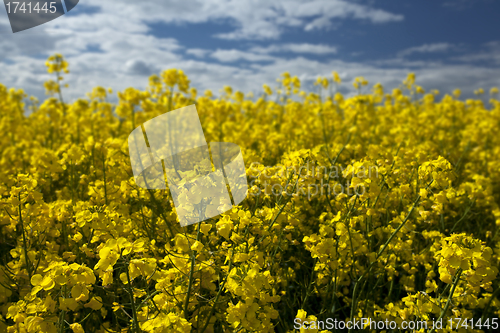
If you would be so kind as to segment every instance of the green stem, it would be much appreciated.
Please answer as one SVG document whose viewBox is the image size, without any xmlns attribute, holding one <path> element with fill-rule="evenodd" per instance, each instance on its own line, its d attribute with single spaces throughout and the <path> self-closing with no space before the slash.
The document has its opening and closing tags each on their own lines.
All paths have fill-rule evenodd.
<svg viewBox="0 0 500 333">
<path fill-rule="evenodd" d="M 215 311 L 215 308 L 219 298 L 224 288 L 232 268 L 233 261 L 234 249 L 231 253 L 231 256 L 229 264 L 228 273 L 224 279 L 224 280 L 221 285 L 215 298 L 214 303 L 208 315 L 207 319 L 203 328 L 200 333 L 203 333 L 207 328 L 209 324 L 211 318 Z"/>
<path fill-rule="evenodd" d="M 107 190 L 106 181 L 106 175 L 105 158 L 103 154 L 103 177 L 104 185 L 105 201 L 106 207 L 108 204 Z"/>
<path fill-rule="evenodd" d="M 305 296 L 303 300 L 300 308 L 303 309 L 310 292 L 311 287 L 313 283 L 315 266 L 317 262 L 318 258 L 315 258 L 314 262 L 313 262 L 311 274 L 310 280 L 307 287 Z"/>
<path fill-rule="evenodd" d="M 481 323 L 485 319 L 487 314 L 487 310 L 488 310 L 493 300 L 497 295 L 500 291 L 500 287 L 498 288 L 497 288 L 490 298 L 488 302 L 483 311 L 483 314 L 481 318 Z"/>
<path fill-rule="evenodd" d="M 128 284 L 128 289 L 130 297 L 132 310 L 133 320 L 133 330 L 135 333 L 139 333 L 140 331 L 139 325 L 138 323 L 136 309 L 134 296 L 130 278 L 129 269 L 130 263 L 128 264 L 126 268 L 126 273 Z"/>
<path fill-rule="evenodd" d="M 23 238 L 23 248 L 25 256 L 25 262 L 27 269 L 29 280 L 30 282 L 31 280 L 32 275 L 31 268 L 31 264 L 28 256 L 27 245 L 27 241 L 23 223 L 22 215 L 22 211 L 21 204 L 19 204 L 18 207 L 19 217 L 19 221 L 21 225 L 22 234 Z M 18 200 L 21 201 L 20 192 L 18 195 Z"/>
<path fill-rule="evenodd" d="M 420 195 L 418 195 L 412 207 L 404 220 L 396 229 L 385 243 L 382 248 L 378 253 L 374 261 L 370 264 L 368 268 L 359 278 L 355 283 L 353 291 L 353 295 L 352 299 L 350 319 L 352 321 L 355 313 L 357 301 L 357 289 L 358 285 L 369 272 L 370 272 L 374 265 L 378 260 L 389 244 L 402 227 L 404 226 L 410 217 L 416 206 L 420 200 Z M 427 185 L 427 188 L 432 184 L 433 180 Z M 350 333 L 353 330 L 349 330 Z"/>
<path fill-rule="evenodd" d="M 59 98 L 63 111 L 64 115 L 66 112 L 66 107 L 63 98 L 61 90 L 61 87 L 60 82 L 62 81 L 59 72 L 56 72 L 58 93 Z"/>
<path fill-rule="evenodd" d="M 197 251 L 193 250 L 192 251 L 191 260 L 191 264 L 189 276 L 188 288 L 184 306 L 184 316 L 187 321 L 188 318 L 188 312 L 189 300 L 192 288 L 193 278 L 195 266 L 195 263 Z M 197 241 L 199 240 L 201 223 L 198 223 L 198 228 L 196 240 Z"/>
<path fill-rule="evenodd" d="M 460 280 L 460 277 L 462 273 L 462 269 L 459 269 L 457 272 L 455 279 L 446 303 L 444 309 L 442 309 L 441 313 L 438 319 L 437 318 L 438 323 L 443 318 L 447 311 L 451 303 L 451 300 L 455 290 Z M 432 333 L 435 331 L 435 328 L 434 328 L 429 332 Z"/>
</svg>

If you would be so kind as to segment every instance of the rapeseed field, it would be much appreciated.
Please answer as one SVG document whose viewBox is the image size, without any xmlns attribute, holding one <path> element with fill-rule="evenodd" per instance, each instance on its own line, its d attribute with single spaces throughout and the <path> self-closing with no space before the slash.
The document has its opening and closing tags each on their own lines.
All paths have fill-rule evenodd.
<svg viewBox="0 0 500 333">
<path fill-rule="evenodd" d="M 392 331 L 432 332 L 432 322 L 463 319 L 456 328 L 447 326 L 437 332 L 493 332 L 500 310 L 498 269 L 500 250 L 500 106 L 497 89 L 476 91 L 477 99 L 460 100 L 460 91 L 447 95 L 418 86 L 415 74 L 409 74 L 398 89 L 389 91 L 360 77 L 353 82 L 357 94 L 345 97 L 338 90 L 346 83 L 335 73 L 316 82 L 314 92 L 304 91 L 298 78 L 285 72 L 275 84 L 264 85 L 262 95 L 251 96 L 226 86 L 217 98 L 209 91 L 198 93 L 182 70 L 171 69 L 150 77 L 147 90 L 129 88 L 118 93 L 118 103 L 110 103 L 112 91 L 99 86 L 71 104 L 64 100 L 64 79 L 70 67 L 61 55 L 53 55 L 45 64 L 55 80 L 44 83 L 48 96 L 43 102 L 29 97 L 22 90 L 0 86 L 0 332 L 92 332 L 340 332 L 348 329 L 318 327 L 316 323 L 332 318 L 344 323 L 365 318 L 380 321 L 426 321 L 430 327 Z M 245 162 L 249 191 L 244 202 L 214 218 L 181 228 L 169 190 L 138 188 L 132 175 L 127 139 L 132 130 L 158 115 L 195 104 L 207 141 L 230 142 L 240 145 Z"/>
</svg>

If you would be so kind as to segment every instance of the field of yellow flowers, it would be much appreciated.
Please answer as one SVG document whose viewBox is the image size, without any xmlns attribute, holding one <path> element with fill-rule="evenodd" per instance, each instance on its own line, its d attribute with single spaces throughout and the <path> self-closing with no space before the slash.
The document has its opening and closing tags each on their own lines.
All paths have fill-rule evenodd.
<svg viewBox="0 0 500 333">
<path fill-rule="evenodd" d="M 429 321 L 454 318 L 472 319 L 456 329 L 444 328 L 438 332 L 493 332 L 500 313 L 500 283 L 498 275 L 500 248 L 500 102 L 495 99 L 498 89 L 492 88 L 489 103 L 479 99 L 459 100 L 460 90 L 451 95 L 423 91 L 411 73 L 396 90 L 387 93 L 379 83 L 370 90 L 365 79 L 359 77 L 353 83 L 359 94 L 348 98 L 336 91 L 342 82 L 337 74 L 317 80 L 315 93 L 302 91 L 299 79 L 284 73 L 273 88 L 265 85 L 262 96 L 250 97 L 227 86 L 217 99 L 208 91 L 199 96 L 182 71 L 171 69 L 151 77 L 145 92 L 130 88 L 118 93 L 118 104 L 109 103 L 108 90 L 100 87 L 71 104 L 64 102 L 63 76 L 68 72 L 68 63 L 58 54 L 47 60 L 48 70 L 56 79 L 45 84 L 49 98 L 40 103 L 20 90 L 0 86 L 0 332 L 200 332 L 299 332 L 295 323 L 323 321 L 330 317 L 345 322 L 361 318 L 383 321 Z M 132 130 L 153 117 L 195 103 L 207 140 L 237 143 L 242 148 L 250 190 L 242 204 L 214 218 L 186 227 L 180 227 L 169 190 L 139 189 L 132 174 L 127 139 Z M 347 330 L 309 327 L 301 327 L 300 332 L 339 332 Z M 407 331 L 431 332 L 431 328 Z"/>
</svg>

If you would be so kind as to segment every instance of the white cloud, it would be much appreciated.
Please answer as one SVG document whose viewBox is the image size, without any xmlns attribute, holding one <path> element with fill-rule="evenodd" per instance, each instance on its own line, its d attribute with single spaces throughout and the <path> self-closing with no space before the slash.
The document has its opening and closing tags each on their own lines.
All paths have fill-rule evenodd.
<svg viewBox="0 0 500 333">
<path fill-rule="evenodd" d="M 99 14 L 109 16 L 112 12 L 112 16 L 121 16 L 124 20 L 112 22 L 118 30 L 137 31 L 139 27 L 145 28 L 140 22 L 191 23 L 201 23 L 225 20 L 231 23 L 236 29 L 218 34 L 218 37 L 226 39 L 277 39 L 289 27 L 301 27 L 305 30 L 323 29 L 332 27 L 334 23 L 347 18 L 370 21 L 375 24 L 403 21 L 404 17 L 400 14 L 396 14 L 366 5 L 345 0 L 277 0 L 273 1 L 265 0 L 178 0 L 162 1 L 144 0 L 140 1 L 132 0 L 113 1 L 89 0 L 84 3 L 101 8 L 102 12 L 92 16 L 99 18 Z M 94 27 L 102 19 L 95 19 L 90 28 Z"/>
<path fill-rule="evenodd" d="M 234 20 L 238 28 L 233 32 L 219 34 L 218 37 L 228 39 L 277 39 L 288 26 L 301 27 L 307 31 L 318 29 L 327 29 L 334 26 L 334 20 L 337 24 L 341 20 L 349 18 L 369 21 L 376 24 L 402 21 L 404 16 L 350 1 L 338 0 L 277 0 L 273 1 L 263 0 L 242 0 L 234 1 L 212 0 L 220 4 L 225 3 L 230 18 Z"/>
<path fill-rule="evenodd" d="M 254 53 L 235 49 L 225 50 L 218 49 L 210 55 L 211 57 L 216 59 L 222 62 L 232 62 L 240 60 L 244 60 L 253 62 L 260 61 L 271 61 L 277 59 L 271 56 Z"/>
<path fill-rule="evenodd" d="M 348 18 L 362 20 L 366 20 L 376 24 L 392 22 L 396 22 L 404 20 L 404 16 L 400 14 L 396 14 L 357 3 L 353 2 L 333 0 L 334 1 L 318 1 L 302 2 L 293 8 L 293 13 L 299 17 L 317 17 L 305 26 L 306 31 L 331 28 L 333 25 L 333 21 Z"/>
<path fill-rule="evenodd" d="M 485 63 L 492 63 L 500 66 L 500 41 L 495 41 L 484 44 L 484 49 L 471 53 L 469 53 L 459 56 L 452 58 L 455 60 L 468 63 L 480 62 Z"/>
<path fill-rule="evenodd" d="M 272 53 L 285 52 L 300 53 L 307 54 L 305 53 L 321 55 L 328 54 L 334 54 L 338 52 L 336 47 L 323 44 L 296 43 L 289 43 L 287 44 L 274 44 L 267 47 L 255 47 L 250 50 L 258 53 Z"/>
<path fill-rule="evenodd" d="M 186 53 L 194 56 L 200 58 L 202 58 L 208 55 L 211 51 L 206 49 L 193 48 L 195 49 L 190 49 L 186 51 Z"/>
<path fill-rule="evenodd" d="M 149 76 L 155 74 L 159 70 L 157 66 L 146 63 L 144 60 L 140 59 L 131 59 L 126 62 L 125 66 L 126 68 L 128 73 L 132 75 L 145 76 Z"/>
<path fill-rule="evenodd" d="M 454 46 L 453 44 L 447 43 L 433 43 L 431 44 L 425 44 L 420 46 L 408 48 L 398 53 L 399 56 L 407 56 L 416 53 L 429 53 L 444 52 L 449 50 L 453 48 Z"/>
</svg>

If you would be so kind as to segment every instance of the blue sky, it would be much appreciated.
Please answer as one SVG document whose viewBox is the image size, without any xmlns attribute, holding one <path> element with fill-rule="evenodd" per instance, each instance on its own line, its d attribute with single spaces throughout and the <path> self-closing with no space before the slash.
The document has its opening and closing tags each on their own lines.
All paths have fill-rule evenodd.
<svg viewBox="0 0 500 333">
<path fill-rule="evenodd" d="M 333 70 L 338 71 L 345 82 L 343 92 L 350 93 L 351 82 L 355 76 L 365 76 L 372 84 L 380 82 L 388 89 L 396 88 L 411 70 L 417 74 L 417 82 L 427 89 L 438 89 L 444 94 L 461 87 L 465 97 L 470 97 L 475 89 L 500 86 L 500 25 L 498 21 L 500 2 L 493 0 L 352 0 L 199 0 L 143 1 L 82 0 L 70 13 L 44 25 L 14 34 L 10 30 L 5 9 L 0 9 L 0 82 L 10 87 L 19 87 L 40 98 L 44 96 L 43 81 L 50 77 L 45 73 L 44 61 L 48 55 L 59 52 L 68 58 L 72 72 L 66 79 L 70 86 L 65 93 L 72 99 L 82 97 L 96 85 L 122 90 L 129 86 L 144 88 L 150 75 L 168 68 L 179 68 L 184 70 L 198 90 L 212 89 L 216 94 L 225 84 L 246 92 L 261 93 L 263 83 L 274 85 L 277 77 L 284 71 L 299 76 L 308 88 L 318 76 L 329 76 Z"/>
</svg>

